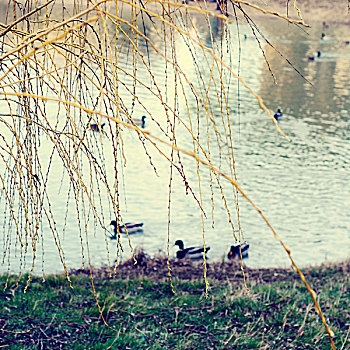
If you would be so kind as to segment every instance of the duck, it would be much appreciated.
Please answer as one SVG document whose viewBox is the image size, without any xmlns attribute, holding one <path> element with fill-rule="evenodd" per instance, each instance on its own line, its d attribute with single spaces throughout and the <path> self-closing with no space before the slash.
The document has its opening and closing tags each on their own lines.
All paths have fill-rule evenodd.
<svg viewBox="0 0 350 350">
<path fill-rule="evenodd" d="M 277 111 L 274 115 L 274 119 L 275 117 L 276 121 L 279 121 L 277 120 L 283 116 L 283 114 L 280 108 L 279 107 Z"/>
<path fill-rule="evenodd" d="M 240 258 L 240 250 L 241 252 L 242 258 L 244 258 L 248 257 L 248 254 L 249 244 L 245 243 L 237 243 L 239 244 L 232 245 L 230 248 L 230 250 L 227 256 L 229 258 L 227 259 L 232 259 L 236 257 L 236 256 Z"/>
<path fill-rule="evenodd" d="M 313 56 L 307 56 L 307 61 L 315 61 L 315 56 L 311 55 Z M 321 52 L 319 51 L 317 51 L 317 58 L 321 57 Z"/>
<path fill-rule="evenodd" d="M 124 234 L 129 233 L 127 234 L 131 234 L 143 231 L 142 226 L 145 224 L 141 223 L 127 223 L 119 224 L 116 220 L 112 220 L 110 224 L 111 225 L 114 227 L 113 231 L 114 231 L 112 236 L 109 237 L 112 239 L 116 239 L 118 235 L 118 226 L 119 228 L 119 233 Z"/>
<path fill-rule="evenodd" d="M 100 124 L 102 125 L 92 123 L 91 125 L 90 123 L 90 129 L 93 131 L 98 132 L 102 131 L 105 124 L 106 123 Z"/>
<path fill-rule="evenodd" d="M 187 258 L 194 259 L 198 259 L 203 258 L 204 247 L 203 246 L 199 247 L 194 247 L 184 248 L 184 244 L 182 240 L 176 240 L 175 244 L 172 246 L 177 246 L 180 248 L 179 249 L 176 253 L 176 258 L 179 259 Z M 205 253 L 207 253 L 210 249 L 210 247 L 205 247 Z"/>
<path fill-rule="evenodd" d="M 146 127 L 145 126 L 145 122 L 146 116 L 144 115 L 140 118 L 142 119 L 136 118 L 131 118 L 132 122 L 138 126 L 140 126 L 142 128 Z"/>
<path fill-rule="evenodd" d="M 329 41 L 333 40 L 333 37 L 331 37 L 327 35 L 324 33 L 322 33 L 321 36 L 321 40 L 324 41 Z"/>
</svg>

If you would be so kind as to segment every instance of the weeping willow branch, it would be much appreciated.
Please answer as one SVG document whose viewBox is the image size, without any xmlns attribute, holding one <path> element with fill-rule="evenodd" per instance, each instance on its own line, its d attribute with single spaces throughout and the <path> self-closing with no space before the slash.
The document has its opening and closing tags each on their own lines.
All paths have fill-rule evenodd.
<svg viewBox="0 0 350 350">
<path fill-rule="evenodd" d="M 90 272 L 93 292 L 102 317 L 93 279 L 88 226 L 93 219 L 94 227 L 105 229 L 105 216 L 111 215 L 124 225 L 122 216 L 121 185 L 125 183 L 123 169 L 127 161 L 124 138 L 125 132 L 130 132 L 142 148 L 151 168 L 157 173 L 158 160 L 152 152 L 170 164 L 168 199 L 168 246 L 170 241 L 173 179 L 177 171 L 187 193 L 191 194 L 200 212 L 204 245 L 205 198 L 203 194 L 202 167 L 209 172 L 212 221 L 214 225 L 214 200 L 215 184 L 235 240 L 241 240 L 238 193 L 256 210 L 283 248 L 310 294 L 328 333 L 333 348 L 332 335 L 311 288 L 292 257 L 291 253 L 265 216 L 238 184 L 233 148 L 233 134 L 231 126 L 234 115 L 231 111 L 229 94 L 231 78 L 244 87 L 274 124 L 279 133 L 289 141 L 262 99 L 239 73 L 234 71 L 231 55 L 225 56 L 231 49 L 228 17 L 202 7 L 200 3 L 193 6 L 171 1 L 150 0 L 144 3 L 125 0 L 117 2 L 106 0 L 85 4 L 74 1 L 69 11 L 66 7 L 60 8 L 61 14 L 54 13 L 56 3 L 52 0 L 38 7 L 30 1 L 20 6 L 18 2 L 10 3 L 12 17 L 9 24 L 1 24 L 0 91 L 2 107 L 0 117 L 2 133 L 0 139 L 0 198 L 5 205 L 4 230 L 4 256 L 9 260 L 8 271 L 9 275 L 12 250 L 21 249 L 20 273 L 24 270 L 26 256 L 31 253 L 32 257 L 26 289 L 28 288 L 41 247 L 44 257 L 43 226 L 51 233 L 68 280 L 69 274 L 62 243 L 68 214 L 72 205 L 75 209 L 83 267 L 86 259 Z M 64 223 L 58 222 L 49 189 L 53 166 L 59 160 L 62 171 L 60 186 L 66 189 Z M 300 20 L 295 20 L 244 1 L 232 0 L 232 5 L 240 8 L 246 6 L 281 20 L 307 27 L 294 1 Z M 139 127 L 134 114 L 146 115 L 153 131 L 147 131 Z M 197 26 L 196 15 L 208 27 L 210 41 L 203 38 Z M 122 246 L 120 232 L 116 233 L 115 271 Z M 181 43 L 192 62 L 181 62 L 178 49 Z M 209 20 L 212 16 L 221 23 L 216 38 Z M 191 152 L 180 143 L 181 136 L 190 141 Z M 218 164 L 213 145 L 217 146 L 220 164 L 223 158 L 226 171 Z M 106 148 L 111 146 L 112 162 L 106 162 Z M 127 234 L 128 244 L 135 260 L 131 237 Z M 191 178 L 186 171 L 192 166 L 196 174 Z M 111 254 L 104 234 L 108 262 Z M 40 154 L 45 141 L 46 159 Z M 204 255 L 204 276 L 207 292 L 206 268 Z M 104 212 L 104 202 L 108 202 L 108 214 Z M 168 248 L 168 267 L 171 280 L 171 270 Z M 184 158 L 194 162 L 185 167 Z M 231 210 L 231 197 L 237 213 Z M 224 186 L 228 183 L 231 192 L 227 193 Z M 239 234 L 234 233 L 236 222 L 239 228 Z M 164 74 L 159 77 L 156 69 L 161 69 Z M 188 72 L 192 66 L 194 73 Z"/>
</svg>

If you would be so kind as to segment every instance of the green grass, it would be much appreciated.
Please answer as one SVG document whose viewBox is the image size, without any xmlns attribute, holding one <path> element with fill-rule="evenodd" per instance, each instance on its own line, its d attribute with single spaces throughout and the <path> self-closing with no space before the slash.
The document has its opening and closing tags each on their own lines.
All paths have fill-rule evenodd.
<svg viewBox="0 0 350 350">
<path fill-rule="evenodd" d="M 8 288 L 3 292 L 6 276 L 0 277 L 0 347 L 14 349 L 210 349 L 330 349 L 329 339 L 319 317 L 314 310 L 311 299 L 301 282 L 294 279 L 261 283 L 250 279 L 250 292 L 245 291 L 243 284 L 211 280 L 209 297 L 205 299 L 203 281 L 199 279 L 191 281 L 175 280 L 174 285 L 177 294 L 172 293 L 168 282 L 139 278 L 129 280 L 115 279 L 95 279 L 96 290 L 103 314 L 108 323 L 107 328 L 102 321 L 93 295 L 89 276 L 79 274 L 71 277 L 74 291 L 63 276 L 49 276 L 44 284 L 40 278 L 34 278 L 28 290 L 24 293 L 26 281 L 25 275 L 16 288 L 16 276 L 11 277 Z M 342 269 L 322 268 L 308 270 L 307 277 L 318 293 L 320 304 L 336 336 L 334 340 L 338 349 L 349 349 L 349 342 L 346 338 L 350 324 L 350 302 L 348 273 Z"/>
</svg>

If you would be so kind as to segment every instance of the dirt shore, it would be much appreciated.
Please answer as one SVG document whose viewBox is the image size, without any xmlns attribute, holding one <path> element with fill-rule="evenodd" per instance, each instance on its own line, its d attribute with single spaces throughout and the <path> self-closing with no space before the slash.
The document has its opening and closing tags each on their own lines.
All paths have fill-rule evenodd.
<svg viewBox="0 0 350 350">
<path fill-rule="evenodd" d="M 137 266 L 131 260 L 119 265 L 116 277 L 110 278 L 107 268 L 95 271 L 93 293 L 89 271 L 79 271 L 71 276 L 72 290 L 65 275 L 46 275 L 45 282 L 39 277 L 33 277 L 26 293 L 28 276 L 0 276 L 0 348 L 10 348 L 15 350 L 32 349 L 147 349 L 155 350 L 178 349 L 218 349 L 247 350 L 258 349 L 273 350 L 288 349 L 319 350 L 330 349 L 330 340 L 308 292 L 296 274 L 290 269 L 251 269 L 245 268 L 249 292 L 244 288 L 239 262 L 208 263 L 209 297 L 205 297 L 203 275 L 203 264 L 186 261 L 171 261 L 174 291 L 170 285 L 167 275 L 167 262 L 164 257 L 150 258 L 139 252 Z M 315 291 L 319 305 L 334 336 L 333 340 L 337 349 L 348 349 L 350 309 L 349 286 L 349 261 L 341 263 L 303 269 L 307 280 Z M 100 309 L 95 304 L 98 299 Z"/>
<path fill-rule="evenodd" d="M 169 274 L 167 260 L 165 257 L 148 257 L 144 252 L 138 252 L 135 257 L 138 260 L 136 265 L 132 259 L 126 261 L 118 266 L 115 275 L 113 272 L 113 268 L 105 267 L 98 269 L 93 272 L 94 277 L 98 279 L 116 279 L 131 280 L 139 278 L 145 278 L 157 281 L 169 281 Z M 250 268 L 243 265 L 244 273 L 247 285 L 251 286 L 265 282 L 268 283 L 278 281 L 291 281 L 300 280 L 298 273 L 291 268 Z M 216 262 L 207 262 L 207 278 L 216 282 L 229 282 L 229 283 L 243 286 L 243 275 L 239 259 L 234 261 Z M 195 262 L 185 259 L 183 260 L 170 260 L 171 274 L 174 280 L 190 281 L 203 280 L 204 272 L 203 261 Z M 301 269 L 307 279 L 312 280 L 313 284 L 317 286 L 318 282 L 331 273 L 340 273 L 345 276 L 350 274 L 350 260 L 338 263 L 330 263 L 315 267 L 310 267 Z M 79 269 L 80 270 L 72 270 L 71 274 L 76 275 L 85 274 L 89 275 L 91 271 Z"/>
</svg>

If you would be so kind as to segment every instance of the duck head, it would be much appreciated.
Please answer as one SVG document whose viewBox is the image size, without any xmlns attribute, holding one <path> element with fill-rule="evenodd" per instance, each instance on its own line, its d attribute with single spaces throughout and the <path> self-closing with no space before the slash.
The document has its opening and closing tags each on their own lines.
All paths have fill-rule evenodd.
<svg viewBox="0 0 350 350">
<path fill-rule="evenodd" d="M 115 227 L 119 226 L 118 225 L 117 221 L 113 220 L 112 220 L 110 224 L 111 225 Z"/>
<path fill-rule="evenodd" d="M 231 246 L 230 250 L 228 254 L 228 259 L 232 259 L 237 255 L 239 255 L 239 246 Z"/>
<path fill-rule="evenodd" d="M 174 245 L 174 246 L 178 246 L 180 250 L 183 250 L 184 248 L 184 244 L 182 240 L 176 240 L 175 244 Z"/>
</svg>

